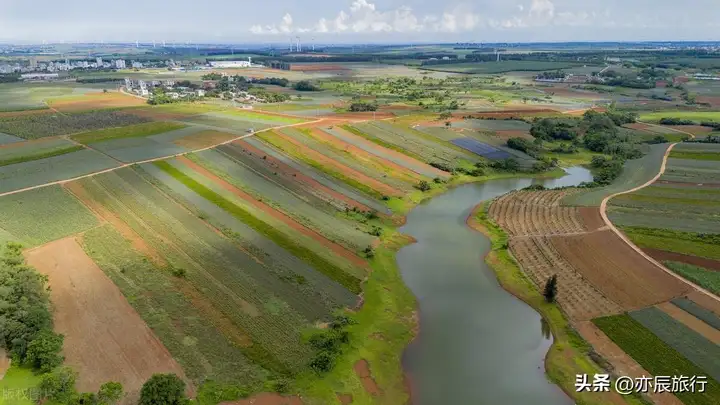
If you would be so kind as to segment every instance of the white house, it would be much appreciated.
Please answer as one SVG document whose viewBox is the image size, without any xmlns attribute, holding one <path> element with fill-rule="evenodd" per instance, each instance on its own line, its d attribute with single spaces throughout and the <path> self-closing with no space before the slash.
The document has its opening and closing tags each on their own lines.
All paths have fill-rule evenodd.
<svg viewBox="0 0 720 405">
<path fill-rule="evenodd" d="M 214 68 L 248 68 L 252 66 L 251 58 L 249 56 L 247 61 L 214 61 L 208 63 Z"/>
</svg>

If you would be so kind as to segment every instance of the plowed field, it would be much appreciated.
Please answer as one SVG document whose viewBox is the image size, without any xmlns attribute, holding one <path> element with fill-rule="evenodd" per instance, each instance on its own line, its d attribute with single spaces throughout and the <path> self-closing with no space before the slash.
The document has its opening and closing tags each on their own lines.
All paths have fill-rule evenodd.
<svg viewBox="0 0 720 405">
<path fill-rule="evenodd" d="M 86 254 L 74 238 L 65 238 L 26 253 L 28 263 L 49 277 L 56 331 L 65 335 L 64 352 L 66 363 L 79 372 L 77 388 L 82 391 L 97 391 L 102 383 L 109 381 L 120 381 L 127 393 L 136 393 L 145 381 L 155 373 L 174 373 L 184 377 L 184 372 L 163 345 L 129 304 L 118 288 Z"/>
</svg>

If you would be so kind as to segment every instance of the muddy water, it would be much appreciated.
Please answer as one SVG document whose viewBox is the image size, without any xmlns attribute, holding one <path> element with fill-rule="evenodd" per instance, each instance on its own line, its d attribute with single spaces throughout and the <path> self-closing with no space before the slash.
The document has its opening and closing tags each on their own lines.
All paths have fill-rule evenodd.
<svg viewBox="0 0 720 405">
<path fill-rule="evenodd" d="M 413 405 L 568 405 L 573 403 L 558 387 L 548 381 L 544 371 L 544 359 L 552 341 L 542 324 L 540 315 L 527 305 L 500 287 L 492 270 L 488 268 L 483 259 L 490 249 L 490 241 L 483 235 L 470 229 L 465 222 L 474 207 L 480 202 L 532 184 L 543 184 L 549 187 L 574 185 L 591 180 L 591 174 L 581 167 L 570 168 L 564 178 L 551 180 L 507 179 L 464 185 L 423 203 L 410 213 L 401 231 L 414 237 L 418 242 L 398 251 L 397 260 L 405 282 L 418 298 L 420 333 L 404 354 L 404 366 L 410 377 L 413 394 Z"/>
</svg>

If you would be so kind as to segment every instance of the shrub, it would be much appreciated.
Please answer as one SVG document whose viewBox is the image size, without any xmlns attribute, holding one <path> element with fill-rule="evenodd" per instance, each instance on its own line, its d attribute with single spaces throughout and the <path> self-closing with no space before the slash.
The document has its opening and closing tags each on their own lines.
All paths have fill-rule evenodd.
<svg viewBox="0 0 720 405">
<path fill-rule="evenodd" d="M 423 192 L 426 192 L 430 190 L 431 188 L 430 184 L 426 181 L 425 180 L 421 180 L 415 187 L 419 190 Z"/>
<path fill-rule="evenodd" d="M 141 389 L 139 405 L 185 405 L 190 403 L 185 394 L 186 383 L 174 374 L 155 374 L 145 382 Z"/>
<path fill-rule="evenodd" d="M 49 372 L 62 364 L 64 357 L 59 354 L 63 347 L 64 336 L 56 333 L 51 330 L 47 329 L 40 332 L 28 345 L 25 362 L 33 367 L 33 368 L 42 372 Z"/>
</svg>

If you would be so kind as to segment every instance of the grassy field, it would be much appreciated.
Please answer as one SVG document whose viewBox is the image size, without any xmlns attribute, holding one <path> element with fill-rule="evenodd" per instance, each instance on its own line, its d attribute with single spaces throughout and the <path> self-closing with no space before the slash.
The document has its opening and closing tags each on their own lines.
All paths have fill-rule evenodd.
<svg viewBox="0 0 720 405">
<path fill-rule="evenodd" d="M 645 369 L 653 375 L 672 376 L 695 376 L 706 375 L 706 372 L 684 357 L 677 351 L 664 342 L 640 323 L 627 314 L 598 318 L 593 321 L 606 335 Z M 720 384 L 715 380 L 709 377 L 705 393 L 678 393 L 674 394 L 685 404 L 690 405 L 711 405 L 720 402 Z"/>
<path fill-rule="evenodd" d="M 0 381 L 0 405 L 35 405 L 39 399 L 40 393 L 37 387 L 40 382 L 40 378 L 31 370 L 14 366 L 12 366 Z"/>
<path fill-rule="evenodd" d="M 699 152 L 691 151 L 677 151 L 673 150 L 670 155 L 671 158 L 680 159 L 704 160 L 709 161 L 720 161 L 720 153 L 716 152 L 705 152 L 697 151 Z"/>
<path fill-rule="evenodd" d="M 623 227 L 622 229 L 634 243 L 641 247 L 651 248 L 713 259 L 720 260 L 720 246 L 717 242 L 718 235 L 689 232 L 673 231 L 667 229 L 657 228 L 629 227 Z"/>
<path fill-rule="evenodd" d="M 138 137 L 145 137 L 184 128 L 187 127 L 182 124 L 171 122 L 150 122 L 116 128 L 111 128 L 81 133 L 70 137 L 77 142 L 85 144 L 96 143 L 118 139 Z"/>
<path fill-rule="evenodd" d="M 713 121 L 720 122 L 720 112 L 700 111 L 664 111 L 662 112 L 649 112 L 640 114 L 639 119 L 641 121 L 657 122 L 664 118 L 673 118 L 691 120 L 699 122 L 704 121 Z"/>
<path fill-rule="evenodd" d="M 428 65 L 422 67 L 422 69 L 427 70 L 472 74 L 494 74 L 517 71 L 543 71 L 563 69 L 578 66 L 580 65 L 576 64 L 563 62 L 517 61 L 503 61 L 499 62 L 465 63 Z"/>
</svg>

